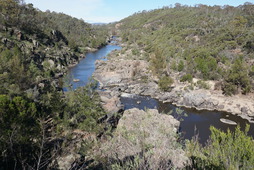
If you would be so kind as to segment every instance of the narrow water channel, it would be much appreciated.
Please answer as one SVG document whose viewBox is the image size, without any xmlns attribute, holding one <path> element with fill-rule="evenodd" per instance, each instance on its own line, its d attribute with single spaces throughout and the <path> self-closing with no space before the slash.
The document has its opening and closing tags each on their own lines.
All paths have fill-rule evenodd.
<svg viewBox="0 0 254 170">
<path fill-rule="evenodd" d="M 191 139 L 194 135 L 198 135 L 200 142 L 204 144 L 207 140 L 210 134 L 209 127 L 212 125 L 220 129 L 226 131 L 228 128 L 232 130 L 237 126 L 225 124 L 220 122 L 220 118 L 224 118 L 232 120 L 236 122 L 244 129 L 246 124 L 248 121 L 241 118 L 241 117 L 229 114 L 224 112 L 210 111 L 200 111 L 193 109 L 181 108 L 187 115 L 187 117 L 181 117 L 183 120 L 180 125 L 180 131 L 184 139 Z M 87 53 L 85 58 L 78 64 L 74 67 L 69 70 L 68 79 L 72 87 L 72 89 L 76 89 L 78 87 L 84 86 L 88 83 L 90 78 L 95 70 L 95 61 L 99 59 L 104 60 L 105 58 L 111 51 L 121 49 L 121 46 L 112 45 L 108 45 L 95 52 Z M 157 108 L 159 111 L 168 114 L 171 110 L 173 114 L 176 118 L 180 117 L 176 114 L 177 107 L 169 103 L 163 103 L 157 100 L 147 96 L 139 96 L 137 95 L 132 97 L 122 97 L 121 100 L 125 107 L 125 109 L 128 109 L 136 107 L 141 109 L 150 108 Z M 254 136 L 254 124 L 251 124 L 249 135 Z M 74 82 L 73 79 L 79 79 L 79 82 Z"/>
<path fill-rule="evenodd" d="M 69 72 L 66 79 L 67 79 L 68 83 L 73 90 L 79 87 L 85 86 L 89 81 L 92 75 L 95 70 L 95 61 L 98 60 L 105 60 L 105 57 L 112 51 L 121 49 L 121 47 L 116 45 L 106 45 L 106 46 L 101 48 L 97 51 L 95 52 L 91 52 L 87 53 L 85 58 L 80 61 L 77 65 L 69 69 Z M 75 79 L 80 81 L 75 82 L 73 81 Z M 66 89 L 68 88 L 64 88 L 64 91 L 68 90 Z"/>
</svg>

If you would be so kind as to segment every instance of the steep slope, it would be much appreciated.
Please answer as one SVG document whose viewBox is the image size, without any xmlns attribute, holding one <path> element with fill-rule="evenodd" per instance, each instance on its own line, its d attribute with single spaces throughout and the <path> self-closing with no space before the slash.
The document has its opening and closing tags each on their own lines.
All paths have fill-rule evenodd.
<svg viewBox="0 0 254 170">
<path fill-rule="evenodd" d="M 62 91 L 63 83 L 63 76 L 71 65 L 75 64 L 83 57 L 85 52 L 93 48 L 97 48 L 106 43 L 107 35 L 103 28 L 99 27 L 95 28 L 91 25 L 75 18 L 62 14 L 42 12 L 34 8 L 32 4 L 25 4 L 18 0 L 1 0 L 0 3 L 0 154 L 0 169 L 54 169 L 59 167 L 57 158 L 67 152 L 68 149 L 73 150 L 73 146 L 69 147 L 75 140 L 67 140 L 67 135 L 71 136 L 75 128 L 85 131 L 86 136 L 96 136 L 103 132 L 104 125 L 97 120 L 106 114 L 99 104 L 98 97 L 94 91 L 94 86 L 91 85 L 82 89 L 64 94 Z"/>
<path fill-rule="evenodd" d="M 0 2 L 2 12 L 0 23 L 0 51 L 1 63 L 0 72 L 2 80 L 1 87 L 1 93 L 8 93 L 8 89 L 11 84 L 17 84 L 19 89 L 22 91 L 26 90 L 30 87 L 33 87 L 48 78 L 48 80 L 58 78 L 64 74 L 68 66 L 75 64 L 84 56 L 85 49 L 97 48 L 106 43 L 107 35 L 105 31 L 96 30 L 89 24 L 75 18 L 62 14 L 46 12 L 46 13 L 37 10 L 33 8 L 32 4 L 19 4 L 8 0 Z M 19 72 L 23 77 L 17 78 Z M 100 36 L 100 39 L 95 38 Z M 17 72 L 14 73 L 16 68 Z M 6 8 L 9 11 L 5 11 Z"/>
<path fill-rule="evenodd" d="M 114 30 L 121 36 L 123 41 L 132 46 L 132 55 L 140 56 L 142 49 L 146 52 L 141 58 L 150 61 L 151 66 L 151 70 L 161 78 L 163 74 L 170 75 L 171 72 L 179 72 L 181 77 L 187 75 L 181 79 L 185 82 L 189 77 L 190 81 L 194 77 L 206 80 L 217 80 L 222 81 L 222 89 L 226 95 L 241 93 L 246 94 L 253 90 L 253 75 L 254 69 L 253 65 L 254 47 L 254 25 L 253 21 L 254 17 L 254 5 L 250 3 L 246 3 L 238 7 L 226 6 L 214 6 L 198 5 L 194 7 L 183 6 L 178 4 L 173 8 L 166 7 L 150 11 L 144 11 L 135 14 L 123 20 L 116 24 Z M 241 73 L 236 73 L 236 70 L 241 70 Z"/>
</svg>

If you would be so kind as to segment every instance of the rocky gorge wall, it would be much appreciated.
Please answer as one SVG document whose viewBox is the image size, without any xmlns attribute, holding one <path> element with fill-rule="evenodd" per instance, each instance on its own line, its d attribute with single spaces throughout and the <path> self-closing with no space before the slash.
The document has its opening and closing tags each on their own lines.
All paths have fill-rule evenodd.
<svg viewBox="0 0 254 170">
<path fill-rule="evenodd" d="M 224 96 L 221 90 L 215 90 L 214 87 L 215 82 L 210 81 L 206 82 L 209 85 L 210 89 L 203 89 L 195 85 L 192 90 L 190 87 L 191 83 L 181 82 L 178 74 L 172 72 L 171 76 L 174 80 L 174 83 L 171 87 L 171 91 L 165 92 L 161 91 L 158 85 L 158 78 L 154 76 L 149 69 L 149 64 L 147 61 L 134 59 L 126 59 L 126 57 L 118 52 L 114 52 L 108 59 L 107 61 L 96 61 L 96 70 L 93 75 L 95 79 L 99 81 L 102 89 L 107 89 L 103 92 L 108 94 L 108 98 L 112 98 L 119 97 L 123 93 L 143 95 L 147 95 L 160 100 L 160 101 L 172 103 L 178 106 L 182 106 L 191 108 L 195 108 L 199 110 L 210 110 L 225 111 L 229 113 L 238 115 L 252 123 L 254 123 L 253 116 L 254 118 L 254 98 L 253 94 L 246 95 Z M 193 79 L 194 85 L 197 79 Z"/>
</svg>

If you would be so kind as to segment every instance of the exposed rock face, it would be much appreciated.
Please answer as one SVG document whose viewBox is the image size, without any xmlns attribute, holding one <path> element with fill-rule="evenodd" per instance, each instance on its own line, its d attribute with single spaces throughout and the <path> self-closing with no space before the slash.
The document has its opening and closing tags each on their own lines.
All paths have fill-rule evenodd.
<svg viewBox="0 0 254 170">
<path fill-rule="evenodd" d="M 62 75 L 68 71 L 68 67 L 72 65 L 77 64 L 81 58 L 84 58 L 84 54 L 79 56 L 72 49 L 68 47 L 68 42 L 66 38 L 61 32 L 57 30 L 52 30 L 49 34 L 51 36 L 43 35 L 43 39 L 39 33 L 33 33 L 32 35 L 16 28 L 9 28 L 0 24 L 0 31 L 6 32 L 6 34 L 0 34 L 0 46 L 2 45 L 10 49 L 16 47 L 26 56 L 26 62 L 30 62 L 34 64 L 32 65 L 40 70 L 48 70 L 46 71 L 52 70 L 52 76 L 54 76 L 54 79 L 58 79 L 60 77 L 57 75 Z M 37 85 L 38 84 L 43 82 L 37 81 Z"/>
<path fill-rule="evenodd" d="M 160 164 L 171 162 L 171 164 L 164 168 L 176 167 L 174 168 L 183 168 L 189 160 L 185 155 L 184 151 L 177 145 L 177 141 L 176 132 L 179 126 L 180 122 L 175 119 L 171 115 L 159 114 L 157 110 L 151 109 L 145 111 L 135 108 L 125 111 L 117 126 L 113 139 L 105 144 L 103 149 L 106 156 L 112 159 L 118 159 L 122 160 L 127 159 L 132 156 L 141 156 L 140 162 L 137 164 L 142 164 L 142 161 L 146 161 L 150 169 L 160 169 L 162 165 Z"/>
<path fill-rule="evenodd" d="M 80 159 L 80 155 L 72 153 L 73 154 L 69 154 L 58 159 L 58 166 L 59 170 L 67 170 L 72 168 L 72 164 L 77 160 Z"/>
<path fill-rule="evenodd" d="M 114 91 L 141 95 L 147 95 L 160 100 L 160 101 L 173 103 L 178 106 L 192 107 L 198 109 L 225 111 L 233 114 L 237 114 L 253 123 L 252 117 L 254 117 L 254 105 L 253 103 L 254 97 L 253 93 L 248 96 L 241 96 L 241 95 L 229 97 L 223 95 L 221 90 L 215 90 L 215 82 L 211 81 L 205 82 L 209 85 L 210 89 L 201 89 L 197 86 L 192 90 L 188 87 L 192 84 L 184 82 L 180 82 L 180 75 L 176 74 L 171 74 L 171 76 L 174 80 L 174 86 L 170 92 L 162 92 L 159 88 L 157 82 L 157 78 L 153 76 L 149 70 L 149 63 L 145 61 L 141 60 L 136 60 L 124 59 L 124 57 L 118 55 L 118 57 L 113 56 L 106 61 L 96 61 L 96 70 L 94 74 L 95 79 L 99 81 L 102 88 L 106 89 L 112 92 Z M 198 79 L 193 79 L 193 84 L 197 83 Z"/>
<path fill-rule="evenodd" d="M 98 92 L 100 95 L 101 100 L 102 104 L 102 106 L 106 112 L 111 113 L 116 113 L 123 109 L 123 107 L 120 101 L 119 94 L 110 94 L 110 92 L 104 91 L 105 92 L 101 91 L 98 91 Z"/>
<path fill-rule="evenodd" d="M 100 60 L 97 60 L 95 64 L 96 64 L 96 70 L 94 74 L 97 80 L 101 82 L 103 86 L 108 86 L 116 84 L 128 82 L 136 76 L 147 76 L 146 72 L 147 72 L 148 63 L 144 61 L 136 60 L 111 60 L 111 62 L 104 61 Z"/>
</svg>

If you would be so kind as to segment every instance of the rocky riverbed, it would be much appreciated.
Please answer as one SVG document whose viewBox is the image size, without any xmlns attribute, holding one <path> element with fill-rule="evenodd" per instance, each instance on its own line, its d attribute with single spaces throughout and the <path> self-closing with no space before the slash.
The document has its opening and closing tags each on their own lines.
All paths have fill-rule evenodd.
<svg viewBox="0 0 254 170">
<path fill-rule="evenodd" d="M 194 79 L 192 84 L 184 82 L 180 82 L 180 75 L 172 72 L 170 76 L 174 79 L 174 83 L 171 88 L 171 91 L 167 92 L 161 91 L 158 86 L 158 78 L 152 75 L 151 71 L 149 69 L 149 64 L 147 61 L 135 59 L 126 59 L 126 57 L 115 51 L 107 61 L 102 61 L 100 60 L 96 61 L 96 69 L 93 75 L 95 79 L 100 82 L 100 88 L 105 89 L 103 93 L 107 96 L 107 101 L 111 100 L 111 105 L 105 103 L 105 95 L 102 98 L 107 108 L 111 108 L 115 112 L 116 108 L 121 109 L 122 107 L 119 103 L 115 104 L 115 109 L 112 105 L 112 100 L 116 101 L 119 96 L 124 93 L 143 95 L 147 95 L 160 100 L 160 101 L 173 103 L 178 106 L 183 106 L 200 110 L 213 110 L 224 111 L 241 116 L 243 118 L 249 120 L 249 122 L 254 123 L 253 117 L 254 117 L 254 94 L 244 95 L 224 96 L 221 90 L 215 90 L 214 86 L 216 82 L 210 81 L 204 82 L 209 85 L 209 89 L 204 89 L 194 85 L 199 80 Z"/>
</svg>

